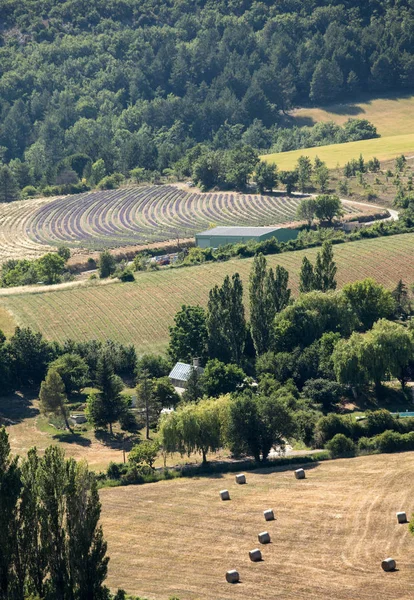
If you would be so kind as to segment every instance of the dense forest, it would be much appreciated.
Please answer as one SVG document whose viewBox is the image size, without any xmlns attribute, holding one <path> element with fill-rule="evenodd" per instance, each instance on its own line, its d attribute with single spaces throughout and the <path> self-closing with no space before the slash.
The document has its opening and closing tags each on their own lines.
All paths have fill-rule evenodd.
<svg viewBox="0 0 414 600">
<path fill-rule="evenodd" d="M 214 149 L 228 149 L 241 142 L 255 148 L 289 149 L 285 134 L 281 135 L 284 113 L 294 106 L 324 103 L 369 90 L 379 93 L 408 89 L 414 80 L 414 0 L 288 0 L 255 2 L 251 0 L 88 0 L 66 1 L 2 0 L 0 30 L 0 149 L 4 163 L 10 165 L 20 187 L 72 182 L 84 175 L 83 170 L 103 158 L 105 173 L 126 173 L 135 168 L 163 172 L 197 144 L 206 143 Z"/>
</svg>

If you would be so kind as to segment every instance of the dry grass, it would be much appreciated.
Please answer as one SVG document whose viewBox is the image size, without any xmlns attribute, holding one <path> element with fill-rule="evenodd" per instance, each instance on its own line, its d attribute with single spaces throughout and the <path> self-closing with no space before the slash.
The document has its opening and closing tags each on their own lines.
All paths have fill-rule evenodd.
<svg viewBox="0 0 414 600">
<path fill-rule="evenodd" d="M 407 525 L 397 525 L 395 512 L 406 509 L 408 516 L 413 511 L 414 482 L 406 475 L 414 470 L 414 452 L 397 455 L 381 455 L 325 462 L 307 471 L 307 480 L 294 480 L 293 468 L 277 472 L 261 471 L 249 473 L 247 486 L 236 486 L 233 475 L 197 479 L 183 479 L 146 485 L 102 490 L 102 522 L 110 556 L 108 584 L 114 589 L 119 587 L 151 599 L 166 600 L 175 594 L 182 600 L 260 600 L 274 598 L 293 600 L 410 600 L 414 597 L 414 540 L 409 533 Z M 271 533 L 273 543 L 262 548 L 264 562 L 252 564 L 247 553 L 258 545 L 257 534 L 264 529 Z M 389 555 L 396 559 L 398 571 L 386 574 L 381 571 L 380 561 Z M 237 567 L 241 576 L 241 583 L 233 587 L 225 582 L 225 571 Z M 271 507 L 275 509 L 277 521 L 265 524 L 263 510 Z M 233 499 L 229 502 L 220 501 L 218 491 L 227 487 Z"/>
<path fill-rule="evenodd" d="M 303 124 L 332 121 L 342 126 L 350 118 L 366 119 L 375 125 L 379 134 L 384 137 L 403 135 L 414 131 L 414 96 L 399 97 L 398 95 L 388 95 L 388 97 L 380 98 L 365 98 L 358 102 L 337 103 L 323 108 L 303 108 L 292 112 L 293 124 L 299 126 Z"/>
<path fill-rule="evenodd" d="M 68 338 L 79 340 L 110 338 L 125 343 L 134 343 L 139 351 L 163 351 L 168 341 L 168 328 L 173 322 L 173 317 L 183 303 L 206 305 L 209 291 L 215 284 L 221 284 L 225 276 L 239 272 L 243 280 L 247 299 L 248 279 L 253 259 L 235 259 L 227 262 L 205 264 L 197 267 L 165 270 L 137 274 L 135 283 L 115 283 L 102 286 L 81 287 L 35 293 L 12 294 L 0 297 L 0 307 L 7 310 L 14 315 L 16 322 L 42 332 L 48 339 L 62 341 Z M 338 285 L 370 276 L 389 287 L 394 287 L 401 277 L 410 285 L 414 280 L 414 234 L 406 234 L 360 241 L 335 246 L 334 253 L 338 268 Z M 305 255 L 314 260 L 318 248 L 267 256 L 268 264 L 273 267 L 279 264 L 288 269 L 293 292 L 297 294 L 299 274 L 302 260 Z"/>
<path fill-rule="evenodd" d="M 388 160 L 402 154 L 410 155 L 414 153 L 414 96 L 399 97 L 390 93 L 387 97 L 373 99 L 366 96 L 361 96 L 361 102 L 352 102 L 338 103 L 322 108 L 304 108 L 293 111 L 289 120 L 290 125 L 312 125 L 318 122 L 324 122 L 333 121 L 341 126 L 350 118 L 366 119 L 375 125 L 381 137 L 376 139 L 310 148 L 275 154 L 270 154 L 263 157 L 268 162 L 276 163 L 280 170 L 288 170 L 294 168 L 298 159 L 302 155 L 309 156 L 312 160 L 317 156 L 326 163 L 329 168 L 343 167 L 346 162 L 362 154 L 367 161 L 375 156 L 381 161 Z"/>
<path fill-rule="evenodd" d="M 296 150 L 287 152 L 270 154 L 261 156 L 261 158 L 267 162 L 276 164 L 279 170 L 289 170 L 295 168 L 297 162 L 300 156 L 308 156 L 313 162 L 316 156 L 326 163 L 327 167 L 331 169 L 344 166 L 349 161 L 358 157 L 361 153 L 366 161 L 376 157 L 381 161 L 389 160 L 403 154 L 409 156 L 414 153 L 414 133 L 411 133 L 402 135 L 383 137 L 361 141 L 315 147 Z"/>
</svg>

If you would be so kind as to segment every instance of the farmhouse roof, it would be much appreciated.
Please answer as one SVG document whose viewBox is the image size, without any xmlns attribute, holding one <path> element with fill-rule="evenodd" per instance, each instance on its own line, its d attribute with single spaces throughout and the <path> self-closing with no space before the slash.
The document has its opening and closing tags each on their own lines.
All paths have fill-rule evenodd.
<svg viewBox="0 0 414 600">
<path fill-rule="evenodd" d="M 205 370 L 201 367 L 197 366 L 195 367 L 189 364 L 183 363 L 178 361 L 169 374 L 169 378 L 182 381 L 188 381 L 188 380 L 194 367 L 197 371 L 197 373 L 201 375 Z"/>
<path fill-rule="evenodd" d="M 195 234 L 198 236 L 236 236 L 240 237 L 247 236 L 259 236 L 270 233 L 277 230 L 281 228 L 280 226 L 266 227 L 254 227 L 220 226 Z"/>
</svg>

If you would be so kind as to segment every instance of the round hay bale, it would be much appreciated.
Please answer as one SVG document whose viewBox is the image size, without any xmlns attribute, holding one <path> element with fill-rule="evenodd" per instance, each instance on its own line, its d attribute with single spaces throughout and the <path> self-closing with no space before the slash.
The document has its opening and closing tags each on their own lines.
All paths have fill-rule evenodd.
<svg viewBox="0 0 414 600">
<path fill-rule="evenodd" d="M 230 495 L 228 490 L 221 490 L 220 493 L 221 500 L 226 501 L 226 500 L 230 500 Z"/>
<path fill-rule="evenodd" d="M 231 570 L 226 572 L 226 581 L 233 584 L 239 582 L 240 578 L 239 574 L 237 570 Z"/>
<path fill-rule="evenodd" d="M 257 548 L 250 551 L 249 552 L 249 557 L 252 562 L 258 562 L 262 560 L 262 554 L 260 550 L 260 549 Z"/>
<path fill-rule="evenodd" d="M 398 523 L 402 524 L 403 523 L 407 523 L 407 517 L 405 512 L 397 512 L 396 514 L 398 522 Z"/>
<path fill-rule="evenodd" d="M 305 479 L 306 477 L 306 476 L 305 472 L 303 468 L 298 468 L 300 469 L 295 470 L 295 475 L 296 479 Z"/>
<path fill-rule="evenodd" d="M 383 560 L 381 564 L 382 569 L 387 572 L 395 570 L 396 566 L 396 564 L 395 560 L 391 558 L 386 558 L 388 559 Z"/>
<path fill-rule="evenodd" d="M 272 509 L 267 509 L 269 510 L 265 510 L 264 513 L 263 512 L 266 521 L 271 521 L 275 520 L 275 518 L 274 513 Z"/>
<path fill-rule="evenodd" d="M 270 543 L 271 539 L 270 538 L 270 534 L 267 532 L 261 532 L 263 533 L 259 533 L 258 538 L 259 543 L 263 544 L 267 544 Z"/>
<path fill-rule="evenodd" d="M 235 478 L 237 484 L 245 484 L 246 482 L 246 478 L 245 474 L 237 474 Z"/>
</svg>

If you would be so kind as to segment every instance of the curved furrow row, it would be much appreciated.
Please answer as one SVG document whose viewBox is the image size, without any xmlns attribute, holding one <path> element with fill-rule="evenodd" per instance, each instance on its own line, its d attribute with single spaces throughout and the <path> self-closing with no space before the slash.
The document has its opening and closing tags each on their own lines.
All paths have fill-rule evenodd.
<svg viewBox="0 0 414 600">
<path fill-rule="evenodd" d="M 27 240 L 31 243 L 55 245 L 62 244 L 93 249 L 168 240 L 178 235 L 187 237 L 212 225 L 267 226 L 294 220 L 300 198 L 287 198 L 278 196 L 246 195 L 227 192 L 201 194 L 194 192 L 188 193 L 172 185 L 123 188 L 94 192 L 52 200 L 40 206 L 28 216 L 25 223 Z M 345 212 L 355 212 L 354 207 L 346 206 Z"/>
</svg>

